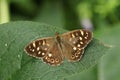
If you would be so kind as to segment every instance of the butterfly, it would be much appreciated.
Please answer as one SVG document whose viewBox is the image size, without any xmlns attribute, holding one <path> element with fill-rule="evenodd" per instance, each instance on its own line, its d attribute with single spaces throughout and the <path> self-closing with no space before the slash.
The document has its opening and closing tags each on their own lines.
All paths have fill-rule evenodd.
<svg viewBox="0 0 120 80">
<path fill-rule="evenodd" d="M 84 51 L 84 49 L 87 45 L 92 39 L 92 32 L 88 31 L 89 30 L 80 29 L 79 30 L 75 30 L 67 32 L 62 34 L 56 33 L 57 34 L 53 37 L 47 37 L 38 39 L 31 42 L 26 46 L 25 47 L 25 51 L 28 55 L 44 60 L 42 61 L 52 66 L 57 66 L 61 64 L 62 62 L 63 64 L 64 57 L 70 62 L 74 62 L 78 61 L 82 58 Z"/>
</svg>

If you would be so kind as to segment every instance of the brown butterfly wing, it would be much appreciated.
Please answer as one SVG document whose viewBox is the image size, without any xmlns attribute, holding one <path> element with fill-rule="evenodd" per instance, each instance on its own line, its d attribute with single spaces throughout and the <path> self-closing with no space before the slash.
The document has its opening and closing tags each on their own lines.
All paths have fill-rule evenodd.
<svg viewBox="0 0 120 80">
<path fill-rule="evenodd" d="M 63 57 L 61 49 L 58 43 L 56 41 L 53 46 L 48 50 L 47 55 L 45 55 L 45 58 L 44 56 L 43 61 L 53 66 L 55 66 L 60 65 L 63 61 L 64 55 Z"/>
<path fill-rule="evenodd" d="M 84 52 L 84 49 L 76 48 L 69 44 L 70 43 L 64 42 L 62 45 L 63 52 L 64 56 L 68 59 L 68 61 L 72 62 L 79 61 L 81 58 Z"/>
<path fill-rule="evenodd" d="M 50 37 L 48 38 L 43 38 L 33 41 L 26 46 L 25 49 L 26 53 L 31 56 L 38 58 L 42 58 L 44 62 L 49 64 L 52 65 L 58 65 L 62 63 L 63 61 L 63 57 L 61 53 L 61 51 L 58 45 L 58 43 L 55 43 L 55 38 Z"/>
<path fill-rule="evenodd" d="M 63 48 L 62 47 L 63 51 L 63 52 L 65 56 L 69 61 L 74 62 L 80 60 L 84 52 L 84 49 L 91 40 L 92 38 L 92 32 L 85 30 L 76 30 L 72 31 L 65 33 L 62 35 L 63 45 L 62 44 Z"/>
<path fill-rule="evenodd" d="M 53 41 L 54 39 L 51 37 L 47 37 L 49 38 L 43 38 L 30 42 L 25 48 L 26 53 L 31 56 L 38 58 L 41 58 L 45 56 L 49 48 L 54 44 Z"/>
</svg>

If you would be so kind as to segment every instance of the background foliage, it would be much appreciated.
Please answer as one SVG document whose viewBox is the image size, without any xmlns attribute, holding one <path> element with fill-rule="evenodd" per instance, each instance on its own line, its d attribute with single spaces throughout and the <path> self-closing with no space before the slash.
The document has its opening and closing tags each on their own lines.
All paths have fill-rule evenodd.
<svg viewBox="0 0 120 80">
<path fill-rule="evenodd" d="M 120 46 L 119 40 L 120 42 L 120 35 L 119 37 L 120 31 L 119 33 L 120 27 L 120 13 L 119 15 L 120 7 L 120 0 L 0 0 L 0 24 L 12 21 L 19 21 L 19 20 L 23 21 L 25 20 L 30 21 L 41 22 L 49 24 L 63 28 L 69 30 L 81 28 L 86 28 L 94 31 L 94 37 L 105 43 L 114 46 L 110 50 L 101 60 L 97 65 L 90 69 L 75 75 L 73 75 L 70 77 L 64 78 L 67 80 L 73 80 L 73 79 L 77 80 L 81 79 L 82 80 L 91 80 L 89 79 L 96 80 L 119 80 L 120 78 L 119 73 L 120 75 L 120 71 L 119 69 L 120 65 L 119 61 L 120 61 Z"/>
</svg>

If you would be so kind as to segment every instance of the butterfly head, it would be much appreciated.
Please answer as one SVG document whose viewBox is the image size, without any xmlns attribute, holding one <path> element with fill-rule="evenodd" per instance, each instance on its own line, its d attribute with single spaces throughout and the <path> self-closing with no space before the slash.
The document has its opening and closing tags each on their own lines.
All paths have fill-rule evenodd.
<svg viewBox="0 0 120 80">
<path fill-rule="evenodd" d="M 58 36 L 59 36 L 59 32 L 56 32 L 55 35 Z"/>
</svg>

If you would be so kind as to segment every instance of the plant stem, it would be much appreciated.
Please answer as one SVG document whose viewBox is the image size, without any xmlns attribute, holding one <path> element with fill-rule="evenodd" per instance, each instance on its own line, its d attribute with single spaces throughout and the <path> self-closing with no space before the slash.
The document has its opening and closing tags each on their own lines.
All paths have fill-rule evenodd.
<svg viewBox="0 0 120 80">
<path fill-rule="evenodd" d="M 9 6 L 8 0 L 0 0 L 0 24 L 4 23 L 9 22 L 10 18 L 9 20 L 9 8 L 8 4 Z"/>
</svg>

